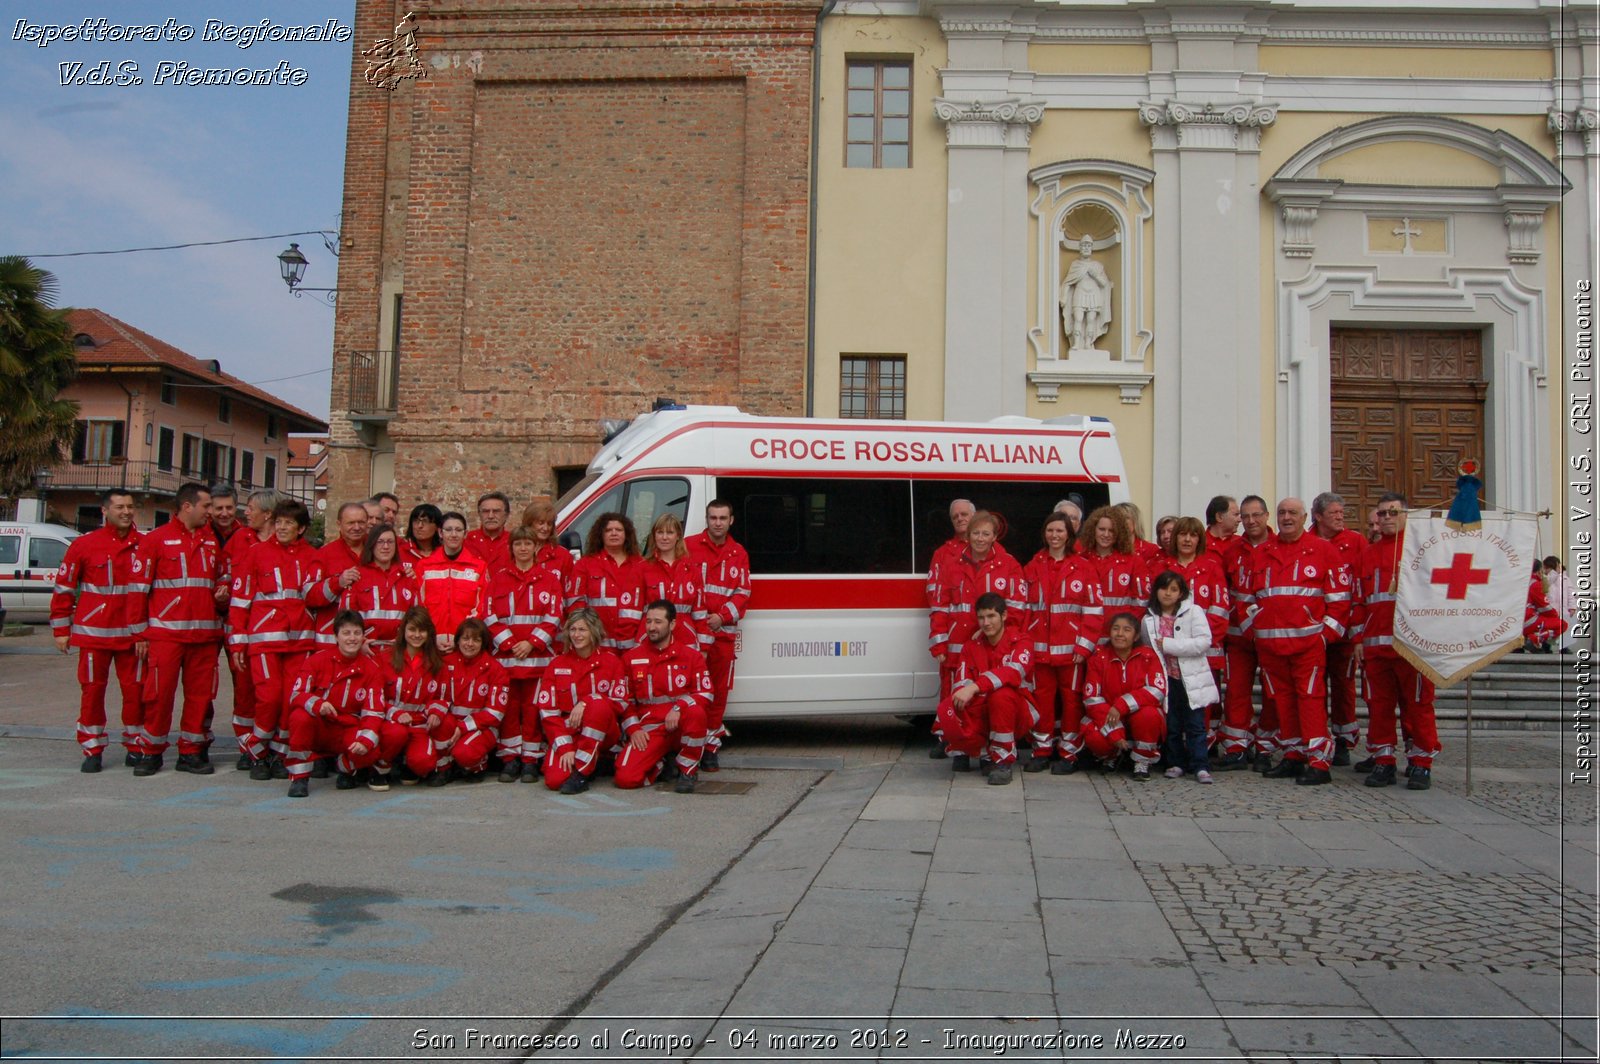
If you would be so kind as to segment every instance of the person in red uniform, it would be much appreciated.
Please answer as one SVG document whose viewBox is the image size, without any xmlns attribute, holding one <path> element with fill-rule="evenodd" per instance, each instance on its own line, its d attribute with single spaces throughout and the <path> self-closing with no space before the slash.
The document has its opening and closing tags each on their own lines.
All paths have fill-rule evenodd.
<svg viewBox="0 0 1600 1064">
<path fill-rule="evenodd" d="M 397 524 L 400 510 L 399 500 L 394 494 L 386 492 L 380 492 L 373 495 L 369 501 L 377 505 L 379 512 L 379 522 L 396 528 L 400 531 Z"/>
<path fill-rule="evenodd" d="M 1350 764 L 1349 751 L 1359 743 L 1360 735 L 1356 714 L 1357 671 L 1361 648 L 1358 640 L 1347 635 L 1331 640 L 1327 645 L 1330 730 L 1334 738 L 1335 752 L 1329 764 L 1343 766 Z M 1311 508 L 1313 531 L 1332 545 L 1345 567 L 1346 575 L 1352 582 L 1363 553 L 1368 544 L 1364 535 L 1346 528 L 1344 499 L 1335 492 L 1324 492 L 1314 497 Z"/>
<path fill-rule="evenodd" d="M 1101 602 L 1105 613 L 1131 612 L 1137 621 L 1143 614 L 1148 596 L 1148 564 L 1136 554 L 1137 540 L 1128 511 L 1118 506 L 1096 508 L 1085 522 L 1078 539 L 1078 553 L 1094 565 L 1098 577 Z M 1100 638 L 1103 645 L 1109 634 L 1103 631 Z"/>
<path fill-rule="evenodd" d="M 142 699 L 143 668 L 133 648 L 135 640 L 130 618 L 130 600 L 134 558 L 141 536 L 134 527 L 134 499 L 130 492 L 114 488 L 101 495 L 102 527 L 72 540 L 55 577 L 55 588 L 49 608 L 55 648 L 65 655 L 72 646 L 80 651 L 77 676 L 81 691 L 76 737 L 84 756 L 79 771 L 92 774 L 102 770 L 103 753 L 110 741 L 106 731 L 106 693 L 113 670 L 117 677 L 121 698 L 122 742 L 130 758 L 136 756 L 134 737 L 143 720 Z"/>
<path fill-rule="evenodd" d="M 554 505 L 547 499 L 540 498 L 529 503 L 522 514 L 522 526 L 533 532 L 536 546 L 535 560 L 538 564 L 555 571 L 561 581 L 565 597 L 571 586 L 571 576 L 574 564 L 572 552 L 555 541 L 555 526 L 557 515 Z M 562 614 L 567 613 L 575 603 L 564 597 Z"/>
<path fill-rule="evenodd" d="M 1147 782 L 1150 768 L 1158 759 L 1165 731 L 1167 677 L 1165 668 L 1157 652 L 1147 646 L 1134 646 L 1141 622 L 1129 611 L 1114 614 L 1107 626 L 1107 642 L 1087 662 L 1083 705 L 1087 719 L 1084 735 L 1085 747 L 1108 771 L 1113 769 L 1123 752 L 1131 749 L 1134 779 Z"/>
<path fill-rule="evenodd" d="M 1238 505 L 1244 534 L 1226 540 L 1223 552 L 1230 604 L 1230 619 L 1224 642 L 1225 664 L 1224 717 L 1220 732 L 1222 756 L 1213 764 L 1214 771 L 1232 771 L 1250 767 L 1249 756 L 1254 752 L 1254 767 L 1261 772 L 1271 767 L 1271 758 L 1279 746 L 1278 706 L 1270 690 L 1264 686 L 1259 717 L 1253 703 L 1259 665 L 1254 638 L 1244 629 L 1252 599 L 1246 584 L 1253 554 L 1274 540 L 1264 498 L 1249 494 Z"/>
<path fill-rule="evenodd" d="M 231 619 L 231 591 L 234 575 L 242 570 L 251 551 L 259 544 L 272 538 L 271 518 L 273 510 L 282 499 L 277 490 L 263 489 L 254 492 L 246 499 L 246 526 L 230 536 L 222 550 L 219 585 L 227 589 L 229 596 L 228 614 Z M 256 700 L 249 662 L 245 661 L 243 668 L 236 666 L 233 655 L 224 649 L 224 656 L 233 684 L 233 712 L 231 721 L 239 752 L 235 767 L 238 771 L 248 771 L 255 763 L 249 752 L 249 745 L 255 722 Z M 225 641 L 233 634 L 225 618 Z"/>
<path fill-rule="evenodd" d="M 520 527 L 509 534 L 511 563 L 497 570 L 491 578 L 487 600 L 487 624 L 496 656 L 509 678 L 509 699 L 497 732 L 502 782 L 514 782 L 525 775 L 538 776 L 544 761 L 545 742 L 535 703 L 538 681 L 554 655 L 565 593 L 555 572 L 536 563 L 537 544 L 533 531 Z"/>
<path fill-rule="evenodd" d="M 749 554 L 730 534 L 734 519 L 732 504 L 715 498 L 705 508 L 706 529 L 685 540 L 691 559 L 698 568 L 706 616 L 699 646 L 706 658 L 713 693 L 708 711 L 708 744 L 701 766 L 710 773 L 720 769 L 719 755 L 729 736 L 723 722 L 734 681 L 741 623 L 749 607 L 753 589 Z"/>
<path fill-rule="evenodd" d="M 940 702 L 935 712 L 955 771 L 970 771 L 973 755 L 987 764 L 988 784 L 997 786 L 1010 784 L 1016 757 L 1015 734 L 1037 716 L 1033 701 L 1032 638 L 1023 627 L 1007 624 L 1008 604 L 1002 595 L 988 591 L 979 596 L 975 605 L 976 633 L 963 644 L 952 695 Z"/>
<path fill-rule="evenodd" d="M 978 511 L 968 522 L 966 548 L 959 560 L 941 566 L 940 583 L 930 617 L 930 645 L 954 671 L 958 668 L 963 647 L 976 631 L 975 606 L 979 596 L 990 592 L 999 593 L 1008 605 L 1007 624 L 1020 631 L 1027 627 L 1030 593 L 1022 568 L 998 542 L 999 520 L 988 511 Z"/>
<path fill-rule="evenodd" d="M 567 609 L 586 605 L 599 615 L 607 633 L 607 645 L 621 654 L 638 643 L 643 601 L 644 565 L 633 524 L 624 514 L 611 512 L 599 515 L 589 530 L 584 556 L 574 564 L 567 593 Z"/>
<path fill-rule="evenodd" d="M 1206 529 L 1197 518 L 1180 517 L 1174 520 L 1170 549 L 1150 569 L 1151 588 L 1161 572 L 1171 571 L 1183 576 L 1189 591 L 1189 601 L 1205 616 L 1211 635 L 1211 645 L 1206 654 L 1206 661 L 1213 674 L 1213 684 L 1218 691 L 1222 690 L 1225 667 L 1224 643 L 1228 626 L 1230 601 L 1225 573 L 1219 560 L 1208 552 Z M 1221 714 L 1212 709 L 1207 712 L 1207 747 L 1214 746 L 1221 723 Z"/>
<path fill-rule="evenodd" d="M 1523 629 L 1523 636 L 1529 652 L 1551 653 L 1560 637 L 1567 631 L 1568 625 L 1549 601 L 1546 581 L 1541 571 L 1541 563 L 1535 559 L 1528 592 Z"/>
<path fill-rule="evenodd" d="M 490 642 L 489 626 L 479 619 L 469 618 L 461 623 L 455 635 L 455 650 L 445 658 L 452 700 L 450 708 L 457 728 L 452 738 L 446 740 L 449 752 L 426 782 L 432 786 L 443 786 L 454 776 L 476 781 L 485 771 L 490 753 L 495 749 L 507 711 L 513 681 L 492 654 L 486 652 Z M 507 764 L 521 764 L 514 757 Z"/>
<path fill-rule="evenodd" d="M 412 566 L 420 584 L 422 605 L 429 611 L 439 635 L 439 648 L 444 654 L 453 649 L 454 633 L 464 619 L 484 616 L 489 580 L 488 568 L 482 559 L 465 547 L 467 528 L 465 515 L 452 511 L 441 516 L 440 528 L 440 549 Z"/>
<path fill-rule="evenodd" d="M 683 535 L 683 524 L 675 514 L 668 512 L 659 516 L 652 525 L 645 549 L 644 592 L 646 601 L 664 599 L 673 603 L 677 612 L 678 637 L 692 641 L 707 654 L 712 641 L 706 628 L 707 615 L 699 567 L 690 557 Z M 707 768 L 702 758 L 702 769 Z"/>
<path fill-rule="evenodd" d="M 625 708 L 627 687 L 622 661 L 603 645 L 604 633 L 598 615 L 586 607 L 569 614 L 562 632 L 566 649 L 553 660 L 540 680 L 537 698 L 539 717 L 550 747 L 543 779 L 548 788 L 570 795 L 585 791 L 598 768 L 602 752 L 621 742 L 620 720 Z"/>
<path fill-rule="evenodd" d="M 408 516 L 405 531 L 400 543 L 400 560 L 415 572 L 423 561 L 438 554 L 441 549 L 440 531 L 443 515 L 438 507 L 430 503 L 423 503 L 414 507 Z"/>
<path fill-rule="evenodd" d="M 449 677 L 431 614 L 420 605 L 409 610 L 402 621 L 401 636 L 386 660 L 386 699 L 389 721 L 406 729 L 405 741 L 398 754 L 400 783 L 410 786 L 431 775 L 439 765 L 439 744 L 452 742 L 458 728 L 450 709 L 452 698 Z M 381 772 L 390 759 L 386 757 L 374 769 Z"/>
<path fill-rule="evenodd" d="M 289 798 L 307 797 L 313 765 L 318 758 L 335 757 L 336 789 L 347 790 L 358 786 L 356 773 L 395 753 L 404 740 L 404 730 L 384 720 L 384 667 L 364 647 L 364 621 L 355 611 L 340 611 L 334 623 L 335 645 L 316 651 L 297 669 L 289 693 L 287 770 L 290 781 Z"/>
<path fill-rule="evenodd" d="M 661 778 L 676 778 L 676 793 L 693 793 L 708 734 L 707 710 L 713 691 L 703 656 L 697 648 L 675 638 L 675 606 L 659 599 L 646 605 L 644 618 L 645 640 L 622 656 L 628 705 L 621 726 L 626 738 L 616 763 L 615 784 L 620 789 L 638 788 Z"/>
<path fill-rule="evenodd" d="M 1277 511 L 1279 531 L 1274 540 L 1252 554 L 1245 583 L 1252 602 L 1244 627 L 1253 637 L 1269 690 L 1278 700 L 1285 758 L 1262 775 L 1271 778 L 1291 778 L 1303 786 L 1329 783 L 1333 742 L 1327 725 L 1326 643 L 1343 635 L 1349 615 L 1350 575 L 1331 543 L 1306 531 L 1307 512 L 1301 499 L 1289 497 L 1280 501 Z"/>
<path fill-rule="evenodd" d="M 365 621 L 368 647 L 376 655 L 386 655 L 398 638 L 402 619 L 411 608 L 420 605 L 420 587 L 414 575 L 398 559 L 398 538 L 394 528 L 385 524 L 378 524 L 369 531 L 363 543 L 360 569 L 356 581 L 341 593 L 340 602 L 342 608 L 357 611 Z"/>
<path fill-rule="evenodd" d="M 135 552 L 128 607 L 136 655 L 147 663 L 142 698 L 143 719 L 136 737 L 135 776 L 151 776 L 160 770 L 170 739 L 174 699 L 181 680 L 183 690 L 177 769 L 204 775 L 214 771 L 203 751 L 206 743 L 205 716 L 216 687 L 218 647 L 224 633 L 215 598 L 220 562 L 214 538 L 206 527 L 209 516 L 209 492 L 199 483 L 184 483 L 175 495 L 176 514 L 172 520 L 142 537 Z"/>
<path fill-rule="evenodd" d="M 935 549 L 929 564 L 926 594 L 928 605 L 932 609 L 938 593 L 940 574 L 945 564 L 957 561 L 966 550 L 968 526 L 977 509 L 972 501 L 962 498 L 951 501 L 948 511 L 953 533 L 951 537 Z M 946 691 L 941 697 L 948 696 Z"/>
<path fill-rule="evenodd" d="M 1435 716 L 1433 683 L 1393 649 L 1393 625 L 1396 584 L 1406 516 L 1406 499 L 1398 493 L 1385 493 L 1378 501 L 1380 539 L 1364 548 L 1353 587 L 1352 629 L 1361 642 L 1364 684 L 1369 720 L 1367 747 L 1372 763 L 1364 783 L 1370 787 L 1390 786 L 1396 782 L 1396 709 L 1407 741 L 1408 761 L 1408 789 L 1430 788 L 1432 759 L 1441 751 Z"/>
<path fill-rule="evenodd" d="M 491 573 L 509 562 L 509 540 L 506 527 L 510 512 L 510 500 L 503 492 L 491 491 L 479 497 L 476 504 L 480 527 L 468 532 L 465 538 L 465 547 L 483 560 Z"/>
<path fill-rule="evenodd" d="M 248 663 L 256 699 L 256 716 L 246 747 L 252 758 L 251 779 L 287 778 L 287 701 L 291 677 L 317 645 L 304 597 L 317 572 L 316 549 L 303 539 L 310 517 L 304 504 L 294 499 L 283 499 L 272 512 L 273 538 L 254 547 L 232 581 L 229 646 L 235 667 Z"/>
<path fill-rule="evenodd" d="M 332 646 L 334 641 L 333 621 L 340 611 L 343 593 L 355 584 L 360 574 L 363 550 L 369 523 L 366 507 L 360 502 L 346 502 L 339 507 L 336 517 L 338 537 L 325 545 L 316 552 L 315 580 L 307 587 L 306 599 L 313 625 L 315 641 L 319 649 Z"/>
<path fill-rule="evenodd" d="M 1231 560 L 1231 553 L 1236 544 L 1241 517 L 1239 502 L 1230 495 L 1217 495 L 1212 498 L 1207 506 L 1205 516 L 1205 550 L 1215 558 L 1225 571 Z"/>
<path fill-rule="evenodd" d="M 1131 502 L 1117 503 L 1114 508 L 1123 512 L 1127 517 L 1134 536 L 1134 544 L 1133 551 L 1147 566 L 1161 556 L 1162 548 L 1156 542 L 1145 539 L 1141 512 L 1138 506 Z M 1141 618 L 1146 601 L 1142 601 L 1138 604 Z"/>
<path fill-rule="evenodd" d="M 1084 664 L 1095 649 L 1103 622 L 1096 569 L 1085 558 L 1072 553 L 1070 516 L 1058 510 L 1047 518 L 1042 532 L 1045 545 L 1023 571 L 1030 593 L 1028 629 L 1032 640 L 1037 721 L 1032 734 L 1032 753 L 1023 771 L 1036 772 L 1049 768 L 1054 775 L 1075 773 L 1082 748 L 1082 689 Z"/>
</svg>

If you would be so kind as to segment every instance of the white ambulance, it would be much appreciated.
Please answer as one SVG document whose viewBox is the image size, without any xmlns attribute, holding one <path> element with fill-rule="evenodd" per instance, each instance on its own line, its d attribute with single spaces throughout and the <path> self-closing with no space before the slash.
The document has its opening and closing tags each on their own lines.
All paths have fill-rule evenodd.
<svg viewBox="0 0 1600 1064">
<path fill-rule="evenodd" d="M 20 522 L 0 524 L 0 617 L 13 622 L 43 623 L 48 620 L 50 600 L 54 591 L 56 575 L 69 543 L 80 534 L 72 529 L 51 523 Z"/>
<path fill-rule="evenodd" d="M 1002 543 L 1023 565 L 1040 549 L 1042 524 L 1060 500 L 1077 495 L 1084 510 L 1129 499 L 1126 476 L 1112 423 L 1102 418 L 1068 416 L 1041 420 L 1014 416 L 981 423 L 759 418 L 732 407 L 692 406 L 659 409 L 639 417 L 603 446 L 582 480 L 558 502 L 557 533 L 563 545 L 578 550 L 597 516 L 614 510 L 630 517 L 643 544 L 654 518 L 670 510 L 683 520 L 690 535 L 703 530 L 705 505 L 714 498 L 730 502 L 735 518 L 731 534 L 750 554 L 754 590 L 741 629 L 736 680 L 727 715 L 745 718 L 827 714 L 920 714 L 932 712 L 938 685 L 937 665 L 928 652 L 927 568 L 933 552 L 952 535 L 947 508 L 958 497 L 1001 515 L 1007 527 Z"/>
</svg>

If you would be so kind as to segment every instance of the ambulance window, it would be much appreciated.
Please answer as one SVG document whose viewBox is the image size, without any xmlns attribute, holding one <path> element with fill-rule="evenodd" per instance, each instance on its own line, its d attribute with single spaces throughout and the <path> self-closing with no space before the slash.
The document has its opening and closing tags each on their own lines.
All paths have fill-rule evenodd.
<svg viewBox="0 0 1600 1064">
<path fill-rule="evenodd" d="M 624 511 L 633 523 L 640 541 L 640 549 L 644 548 L 644 540 L 655 520 L 664 513 L 671 512 L 687 524 L 689 486 L 686 480 L 679 478 L 651 478 L 629 482 L 626 486 L 626 503 Z"/>
<path fill-rule="evenodd" d="M 1073 495 L 1082 497 L 1085 514 L 1108 502 L 1108 488 L 1101 484 L 1066 482 L 994 481 L 929 481 L 916 481 L 913 486 L 916 520 L 916 571 L 925 572 L 936 549 L 950 538 L 952 531 L 948 514 L 950 503 L 957 498 L 968 498 L 977 508 L 996 513 L 1003 522 L 1002 545 L 1015 557 L 1025 563 L 1041 548 L 1043 523 L 1059 501 Z"/>
<path fill-rule="evenodd" d="M 30 538 L 28 564 L 30 568 L 45 568 L 53 570 L 59 568 L 67 548 L 67 543 L 59 540 L 37 537 Z"/>
<path fill-rule="evenodd" d="M 718 478 L 717 495 L 733 504 L 735 519 L 733 534 L 750 554 L 752 571 L 757 574 L 786 573 L 910 573 L 912 564 L 909 484 L 905 481 L 841 480 L 818 478 Z"/>
<path fill-rule="evenodd" d="M 0 535 L 0 565 L 13 565 L 17 563 L 20 555 L 20 536 L 12 535 Z"/>
</svg>

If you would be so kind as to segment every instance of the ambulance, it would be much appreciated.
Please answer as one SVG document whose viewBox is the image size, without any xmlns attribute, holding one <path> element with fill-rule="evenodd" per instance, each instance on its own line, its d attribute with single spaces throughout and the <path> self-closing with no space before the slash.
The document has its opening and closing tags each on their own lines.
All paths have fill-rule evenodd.
<svg viewBox="0 0 1600 1064">
<path fill-rule="evenodd" d="M 732 536 L 750 553 L 753 591 L 740 634 L 737 671 L 727 716 L 747 718 L 829 714 L 928 714 L 935 708 L 938 668 L 928 649 L 927 571 L 933 552 L 951 536 L 948 505 L 960 497 L 1003 518 L 1003 545 L 1024 565 L 1040 548 L 1043 522 L 1059 501 L 1075 496 L 1084 511 L 1130 497 L 1113 424 L 1100 417 L 1005 418 L 979 423 L 757 417 L 732 407 L 659 405 L 606 442 L 581 479 L 558 503 L 557 535 L 562 545 L 579 551 L 599 514 L 626 513 L 637 530 L 642 550 L 652 521 L 669 510 L 683 520 L 689 535 L 703 530 L 706 504 L 720 498 L 733 507 Z"/>
<path fill-rule="evenodd" d="M 0 523 L 0 619 L 15 622 L 42 623 L 48 620 L 50 603 L 55 587 L 55 577 L 70 542 L 80 534 L 72 529 L 51 523 L 33 522 Z"/>
</svg>

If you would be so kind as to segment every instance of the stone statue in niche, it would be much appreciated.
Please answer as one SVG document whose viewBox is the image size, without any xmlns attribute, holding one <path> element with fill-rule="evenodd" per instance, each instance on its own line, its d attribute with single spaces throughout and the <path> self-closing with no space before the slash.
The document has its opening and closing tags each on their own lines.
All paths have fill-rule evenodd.
<svg viewBox="0 0 1600 1064">
<path fill-rule="evenodd" d="M 1112 315 L 1112 284 L 1103 266 L 1091 257 L 1095 242 L 1093 237 L 1086 235 L 1079 240 L 1079 257 L 1071 263 L 1060 289 L 1060 303 L 1063 326 L 1070 343 L 1068 352 L 1093 350 L 1096 341 L 1107 332 Z"/>
</svg>

